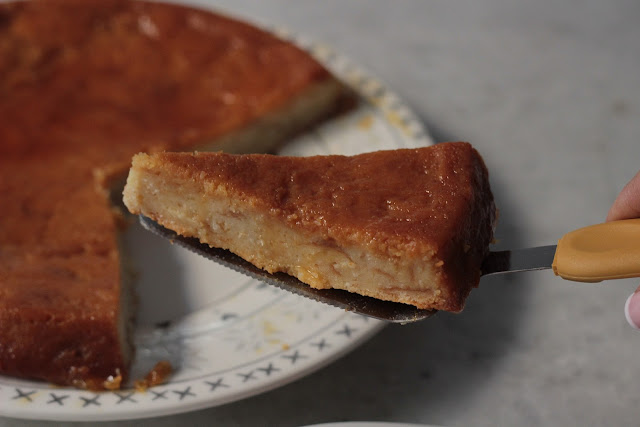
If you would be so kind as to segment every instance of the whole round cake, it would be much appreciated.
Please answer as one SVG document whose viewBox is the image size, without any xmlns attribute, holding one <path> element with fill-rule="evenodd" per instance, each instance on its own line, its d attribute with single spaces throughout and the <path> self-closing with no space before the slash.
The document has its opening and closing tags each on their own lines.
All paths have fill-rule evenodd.
<svg viewBox="0 0 640 427">
<path fill-rule="evenodd" d="M 133 310 L 131 294 L 118 243 L 122 214 L 112 200 L 121 200 L 122 181 L 135 153 L 171 150 L 221 150 L 235 152 L 265 152 L 340 109 L 348 90 L 304 50 L 253 26 L 215 13 L 167 4 L 120 0 L 48 0 L 0 4 L 0 205 L 3 211 L 0 220 L 0 374 L 46 380 L 54 383 L 92 389 L 116 389 L 127 377 L 131 353 L 129 334 Z"/>
</svg>

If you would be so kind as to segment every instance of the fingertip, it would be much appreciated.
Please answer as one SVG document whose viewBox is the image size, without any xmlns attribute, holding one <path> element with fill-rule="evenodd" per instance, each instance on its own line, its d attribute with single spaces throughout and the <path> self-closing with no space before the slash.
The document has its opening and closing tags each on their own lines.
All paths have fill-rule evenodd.
<svg viewBox="0 0 640 427">
<path fill-rule="evenodd" d="M 606 221 L 629 219 L 640 217 L 640 170 L 624 187 L 618 195 L 607 215 Z"/>
<path fill-rule="evenodd" d="M 626 301 L 624 309 L 625 317 L 629 325 L 635 329 L 640 331 L 640 295 L 636 292 L 628 297 Z"/>
</svg>

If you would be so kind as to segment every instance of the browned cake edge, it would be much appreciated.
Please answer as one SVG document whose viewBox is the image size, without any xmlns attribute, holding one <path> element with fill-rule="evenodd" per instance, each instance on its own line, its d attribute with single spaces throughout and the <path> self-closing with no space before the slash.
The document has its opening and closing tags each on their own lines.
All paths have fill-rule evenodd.
<svg viewBox="0 0 640 427">
<path fill-rule="evenodd" d="M 449 292 L 448 302 L 443 310 L 454 312 L 460 312 L 464 307 L 466 300 L 472 289 L 478 287 L 480 282 L 482 262 L 489 252 L 489 246 L 492 242 L 497 219 L 497 212 L 492 192 L 490 186 L 488 171 L 484 162 L 475 148 L 471 154 L 475 165 L 472 184 L 473 196 L 469 203 L 469 211 L 460 224 L 457 235 L 452 238 L 447 246 L 441 248 L 439 257 L 444 261 L 442 268 L 443 281 Z"/>
</svg>

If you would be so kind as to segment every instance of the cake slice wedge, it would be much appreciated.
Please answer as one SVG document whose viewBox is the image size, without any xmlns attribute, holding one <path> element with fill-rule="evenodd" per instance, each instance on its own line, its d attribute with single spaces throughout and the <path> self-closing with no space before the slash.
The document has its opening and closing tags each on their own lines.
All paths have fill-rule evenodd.
<svg viewBox="0 0 640 427">
<path fill-rule="evenodd" d="M 486 168 L 480 155 L 470 144 L 460 142 L 415 149 L 388 150 L 349 156 L 290 157 L 259 154 L 239 155 L 220 153 L 175 153 L 139 154 L 135 156 L 124 191 L 124 203 L 132 213 L 144 215 L 183 236 L 194 237 L 211 246 L 227 249 L 268 272 L 284 272 L 315 288 L 337 288 L 380 299 L 410 304 L 420 308 L 460 312 L 472 287 L 478 286 L 481 264 L 492 238 L 496 213 Z"/>
</svg>

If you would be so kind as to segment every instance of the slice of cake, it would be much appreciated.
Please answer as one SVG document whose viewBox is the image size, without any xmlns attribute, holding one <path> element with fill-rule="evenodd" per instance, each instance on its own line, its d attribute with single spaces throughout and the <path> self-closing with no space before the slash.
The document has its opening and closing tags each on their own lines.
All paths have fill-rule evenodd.
<svg viewBox="0 0 640 427">
<path fill-rule="evenodd" d="M 343 85 L 305 51 L 262 30 L 230 18 L 190 8 L 166 4 L 118 0 L 51 0 L 0 3 L 0 258 L 0 374 L 47 380 L 54 383 L 95 389 L 117 388 L 127 375 L 131 352 L 128 333 L 132 311 L 117 238 L 120 222 L 108 194 L 115 187 L 118 200 L 133 154 L 144 151 L 211 149 L 241 152 L 271 150 L 291 136 L 338 111 L 347 92 Z"/>
<path fill-rule="evenodd" d="M 124 192 L 124 202 L 132 213 L 144 215 L 184 236 L 195 237 L 204 243 L 229 250 L 268 272 L 285 272 L 316 288 L 337 288 L 381 299 L 410 304 L 427 309 L 461 311 L 469 291 L 479 283 L 481 263 L 492 239 L 495 209 L 486 168 L 478 152 L 467 143 L 447 143 L 424 148 L 382 151 L 352 156 L 289 157 L 268 155 L 235 155 L 220 153 L 164 153 L 135 155 Z"/>
</svg>

